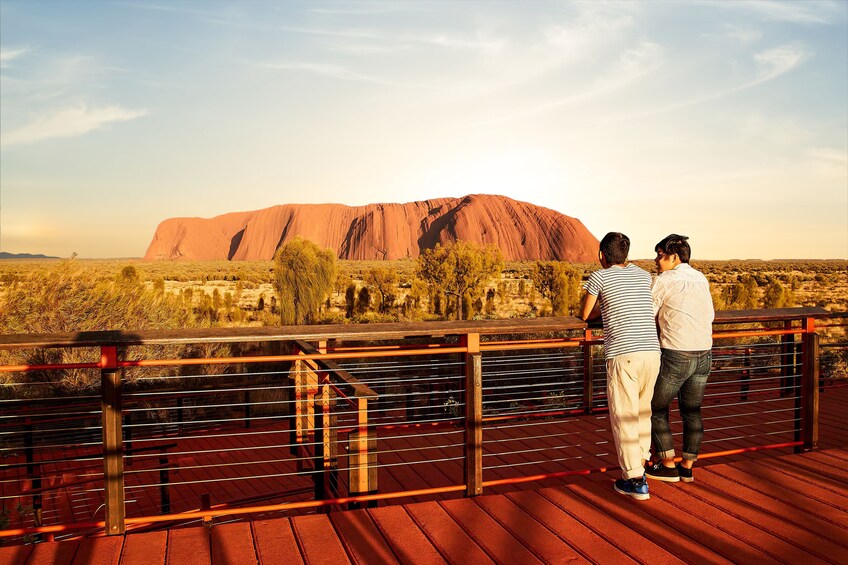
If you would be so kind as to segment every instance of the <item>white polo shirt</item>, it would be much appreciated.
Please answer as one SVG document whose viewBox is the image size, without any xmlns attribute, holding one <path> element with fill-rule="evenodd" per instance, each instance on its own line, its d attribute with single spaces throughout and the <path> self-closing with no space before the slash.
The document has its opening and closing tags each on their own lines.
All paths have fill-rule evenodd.
<svg viewBox="0 0 848 565">
<path fill-rule="evenodd" d="M 706 351 L 712 348 L 712 324 L 715 314 L 708 281 L 704 275 L 686 263 L 682 263 L 673 269 L 660 274 L 655 278 L 652 286 L 653 310 L 656 316 L 659 330 L 659 340 L 661 348 L 682 351 Z"/>
</svg>

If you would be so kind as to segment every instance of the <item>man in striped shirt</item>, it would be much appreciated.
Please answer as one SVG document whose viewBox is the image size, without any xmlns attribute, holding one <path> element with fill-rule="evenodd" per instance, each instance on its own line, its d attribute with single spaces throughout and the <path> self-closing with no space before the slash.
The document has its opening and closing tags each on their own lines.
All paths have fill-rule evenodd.
<svg viewBox="0 0 848 565">
<path fill-rule="evenodd" d="M 591 274 L 585 286 L 587 293 L 584 300 L 582 314 L 584 320 L 594 319 L 600 315 L 603 322 L 605 355 L 607 374 L 607 389 L 611 426 L 622 477 L 614 483 L 616 491 L 639 500 L 649 499 L 648 486 L 644 477 L 645 463 L 650 457 L 651 433 L 651 400 L 660 365 L 660 351 L 651 293 L 651 274 L 627 261 L 630 239 L 622 233 L 610 232 L 600 241 L 599 260 L 603 268 Z"/>
</svg>

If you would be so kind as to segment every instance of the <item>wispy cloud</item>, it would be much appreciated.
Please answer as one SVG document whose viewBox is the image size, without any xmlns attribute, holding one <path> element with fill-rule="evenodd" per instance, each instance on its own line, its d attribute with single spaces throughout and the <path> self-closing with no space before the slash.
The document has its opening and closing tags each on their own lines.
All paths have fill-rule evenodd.
<svg viewBox="0 0 848 565">
<path fill-rule="evenodd" d="M 745 88 L 759 84 L 773 79 L 790 71 L 799 65 L 809 54 L 801 44 L 794 43 L 774 48 L 755 54 L 754 59 L 759 66 L 758 75 L 755 79 L 742 86 Z"/>
<path fill-rule="evenodd" d="M 360 73 L 338 65 L 302 62 L 292 62 L 290 63 L 263 63 L 259 64 L 260 67 L 277 70 L 300 71 L 322 75 L 342 80 L 374 83 L 386 86 L 390 86 L 412 88 L 423 88 L 432 89 L 437 87 L 431 85 L 420 83 L 413 83 L 389 80 L 374 76 Z"/>
<path fill-rule="evenodd" d="M 501 116 L 473 124 L 477 126 L 490 125 L 534 117 L 547 113 L 565 106 L 591 99 L 622 88 L 658 70 L 664 64 L 665 58 L 662 47 L 656 43 L 645 41 L 622 52 L 617 61 L 608 72 L 597 79 L 587 88 L 580 92 L 557 98 Z"/>
<path fill-rule="evenodd" d="M 506 40 L 502 38 L 487 38 L 479 35 L 473 38 L 455 37 L 443 34 L 438 35 L 418 36 L 411 38 L 413 41 L 427 45 L 434 45 L 439 47 L 478 52 L 491 53 L 497 53 L 503 51 L 508 44 Z"/>
<path fill-rule="evenodd" d="M 6 67 L 9 62 L 20 57 L 26 53 L 29 49 L 25 47 L 9 49 L 0 49 L 0 67 Z"/>
<path fill-rule="evenodd" d="M 810 0 L 802 2 L 788 2 L 781 0 L 743 0 L 731 1 L 721 0 L 710 2 L 712 6 L 739 12 L 746 12 L 759 17 L 764 20 L 806 24 L 829 24 L 840 9 L 839 2 Z"/>
<path fill-rule="evenodd" d="M 412 12 L 422 12 L 427 11 L 420 7 L 416 7 L 410 4 L 399 3 L 379 2 L 381 3 L 368 5 L 368 4 L 345 5 L 347 7 L 329 8 L 324 7 L 308 9 L 304 12 L 309 13 L 322 15 L 369 16 L 384 14 Z"/>
<path fill-rule="evenodd" d="M 76 137 L 107 126 L 112 123 L 128 121 L 138 118 L 147 114 L 147 110 L 141 109 L 128 109 L 117 106 L 108 106 L 96 108 L 89 108 L 85 105 L 63 109 L 42 117 L 27 125 L 11 131 L 0 138 L 0 145 L 5 146 L 28 144 L 50 139 Z"/>
<path fill-rule="evenodd" d="M 763 30 L 749 25 L 741 25 L 734 23 L 724 23 L 722 30 L 721 37 L 728 39 L 740 44 L 745 45 L 753 43 L 759 40 L 763 37 Z M 711 37 L 715 34 L 705 34 L 706 37 Z"/>
<path fill-rule="evenodd" d="M 809 51 L 802 45 L 797 42 L 756 53 L 753 57 L 757 67 L 753 77 L 739 84 L 686 100 L 647 110 L 621 115 L 614 115 L 609 117 L 604 121 L 611 122 L 617 122 L 650 117 L 698 105 L 749 89 L 777 78 L 791 71 L 797 67 L 810 56 Z"/>
</svg>

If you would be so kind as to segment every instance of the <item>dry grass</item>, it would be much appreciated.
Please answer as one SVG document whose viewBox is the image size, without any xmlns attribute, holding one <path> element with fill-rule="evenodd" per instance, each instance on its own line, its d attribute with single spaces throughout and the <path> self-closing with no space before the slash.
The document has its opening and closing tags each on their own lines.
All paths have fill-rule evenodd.
<svg viewBox="0 0 848 565">
<path fill-rule="evenodd" d="M 246 312 L 241 320 L 222 319 L 223 325 L 273 323 L 274 318 L 255 312 L 260 298 L 264 298 L 266 310 L 270 310 L 274 290 L 272 285 L 273 267 L 271 261 L 233 262 L 226 261 L 150 262 L 138 260 L 75 260 L 105 277 L 113 277 L 128 265 L 134 266 L 143 281 L 150 286 L 161 283 L 168 293 L 180 294 L 188 290 L 192 293 L 192 302 L 198 305 L 204 294 L 210 297 L 217 291 L 221 302 L 229 294 L 233 307 Z M 780 260 L 776 261 L 703 261 L 692 263 L 707 275 L 715 289 L 736 282 L 740 276 L 751 275 L 758 281 L 761 301 L 763 289 L 769 280 L 776 279 L 788 287 L 794 285 L 795 304 L 799 306 L 820 306 L 832 311 L 848 311 L 848 260 Z M 507 262 L 499 281 L 494 281 L 488 286 L 497 292 L 492 318 L 527 317 L 544 315 L 550 311 L 550 302 L 541 298 L 534 288 L 530 276 L 535 262 Z M 343 316 L 345 309 L 345 287 L 352 282 L 358 289 L 364 286 L 364 275 L 375 266 L 389 267 L 399 273 L 398 304 L 402 304 L 409 292 L 408 287 L 414 276 L 415 261 L 407 259 L 389 262 L 369 261 L 339 261 L 340 282 L 330 295 L 330 307 L 325 311 L 333 317 Z M 2 260 L 0 264 L 0 300 L 10 282 L 41 272 L 46 273 L 60 262 L 53 260 Z M 599 266 L 591 264 L 575 264 L 575 268 L 583 271 L 585 276 Z M 636 261 L 639 265 L 650 271 L 656 270 L 652 261 Z"/>
</svg>

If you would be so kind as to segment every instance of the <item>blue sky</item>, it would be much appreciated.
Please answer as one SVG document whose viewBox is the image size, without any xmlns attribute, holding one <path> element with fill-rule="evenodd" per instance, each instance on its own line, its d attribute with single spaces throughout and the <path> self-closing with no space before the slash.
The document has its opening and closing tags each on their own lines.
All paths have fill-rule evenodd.
<svg viewBox="0 0 848 565">
<path fill-rule="evenodd" d="M 126 2 L 0 1 L 0 251 L 131 258 L 143 255 L 160 220 L 178 216 L 206 217 L 288 203 L 340 203 L 403 202 L 474 193 L 502 194 L 578 217 L 598 237 L 611 230 L 626 232 L 633 240 L 632 258 L 653 257 L 653 245 L 670 232 L 689 234 L 695 258 L 848 258 L 848 2 L 689 1 L 647 2 L 204 2 L 199 0 Z"/>
</svg>

